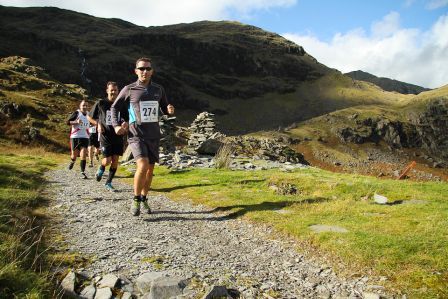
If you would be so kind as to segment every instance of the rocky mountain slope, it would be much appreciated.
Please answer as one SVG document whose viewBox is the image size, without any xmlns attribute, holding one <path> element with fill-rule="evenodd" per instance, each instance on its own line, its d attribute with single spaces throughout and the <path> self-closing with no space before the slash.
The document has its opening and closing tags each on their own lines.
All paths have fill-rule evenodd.
<svg viewBox="0 0 448 299">
<path fill-rule="evenodd" d="M 421 93 L 395 105 L 362 105 L 337 111 L 314 118 L 291 127 L 283 133 L 289 138 L 294 138 L 303 141 L 294 147 L 305 154 L 305 158 L 313 164 L 327 169 L 397 177 L 409 162 L 413 160 L 417 161 L 417 168 L 431 175 L 415 175 L 417 179 L 431 179 L 433 174 L 441 178 L 448 179 L 448 134 L 448 84 L 438 89 Z"/>
<path fill-rule="evenodd" d="M 199 112 L 206 110 L 215 113 L 221 130 L 231 134 L 244 133 L 262 129 L 273 129 L 354 105 L 397 101 L 397 95 L 385 93 L 375 86 L 361 82 L 354 81 L 319 63 L 300 46 L 277 35 L 255 27 L 233 22 L 201 22 L 158 27 L 141 27 L 116 19 L 104 19 L 57 8 L 22 8 L 0 7 L 0 57 L 15 55 L 31 58 L 48 71 L 50 75 L 61 82 L 80 84 L 94 96 L 103 96 L 105 83 L 110 80 L 118 81 L 121 87 L 135 80 L 133 64 L 137 57 L 148 56 L 153 58 L 156 73 L 155 80 L 164 86 L 170 99 L 178 108 L 179 122 L 187 126 Z"/>
<path fill-rule="evenodd" d="M 54 150 L 67 149 L 69 128 L 64 122 L 69 112 L 76 110 L 80 100 L 87 96 L 84 90 L 77 85 L 69 84 L 64 84 L 50 77 L 42 67 L 38 66 L 30 59 L 16 56 L 0 59 L 0 138 L 11 140 L 15 142 L 26 144 L 43 145 Z"/>
<path fill-rule="evenodd" d="M 382 77 L 378 77 L 369 73 L 360 70 L 351 72 L 343 74 L 357 80 L 368 82 L 372 83 L 378 86 L 387 91 L 394 91 L 405 94 L 418 94 L 424 91 L 429 91 L 430 89 L 419 86 L 412 84 L 396 80 Z"/>
</svg>

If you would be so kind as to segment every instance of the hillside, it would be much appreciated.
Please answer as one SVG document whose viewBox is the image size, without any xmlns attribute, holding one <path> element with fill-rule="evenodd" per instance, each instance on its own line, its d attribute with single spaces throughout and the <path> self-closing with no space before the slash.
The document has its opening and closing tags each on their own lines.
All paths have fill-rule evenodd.
<svg viewBox="0 0 448 299">
<path fill-rule="evenodd" d="M 424 91 L 429 91 L 430 89 L 419 86 L 412 84 L 396 80 L 382 77 L 378 77 L 369 73 L 360 70 L 351 72 L 343 74 L 350 77 L 353 79 L 372 83 L 378 86 L 387 91 L 393 91 L 404 94 L 418 94 Z"/>
<path fill-rule="evenodd" d="M 411 96 L 397 105 L 364 105 L 343 109 L 314 118 L 290 127 L 283 133 L 285 137 L 302 140 L 294 149 L 304 153 L 306 159 L 314 165 L 335 171 L 351 172 L 382 176 L 395 177 L 414 159 L 417 163 L 416 171 L 411 172 L 410 177 L 423 180 L 435 178 L 448 180 L 448 129 L 448 85 L 440 88 L 422 93 L 416 96 Z"/>
<path fill-rule="evenodd" d="M 200 111 L 215 112 L 219 130 L 229 135 L 259 132 L 270 136 L 284 133 L 290 138 L 302 140 L 296 147 L 315 165 L 330 169 L 392 175 L 417 155 L 426 166 L 441 168 L 448 166 L 447 105 L 448 91 L 446 87 L 424 92 L 418 95 L 389 92 L 372 83 L 355 80 L 319 63 L 300 46 L 279 36 L 256 27 L 234 22 L 200 22 L 158 27 L 141 27 L 116 19 L 104 19 L 57 8 L 14 8 L 0 6 L 0 23 L 3 29 L 0 33 L 0 56 L 21 55 L 32 59 L 34 68 L 46 69 L 33 77 L 22 67 L 13 72 L 5 66 L 2 77 L 6 89 L 2 96 L 9 104 L 20 103 L 47 109 L 45 113 L 27 108 L 42 133 L 51 143 L 64 144 L 66 128 L 56 128 L 48 118 L 54 117 L 60 121 L 82 96 L 62 91 L 51 91 L 56 84 L 68 88 L 64 83 L 74 83 L 83 86 L 91 96 L 104 96 L 104 84 L 110 80 L 117 81 L 122 86 L 136 80 L 132 65 L 137 57 L 152 56 L 156 72 L 154 80 L 164 85 L 170 99 L 176 106 L 178 125 L 187 126 Z M 4 134 L 21 141 L 18 119 L 13 122 L 3 117 L 3 126 L 14 130 L 4 130 Z M 61 107 L 54 115 L 52 107 Z M 383 162 L 392 166 L 381 167 Z"/>
<path fill-rule="evenodd" d="M 0 139 L 7 139 L 19 143 L 25 144 L 44 145 L 53 150 L 67 149 L 69 129 L 65 122 L 69 112 L 75 110 L 80 100 L 86 96 L 85 91 L 78 86 L 59 82 L 47 74 L 44 69 L 38 66 L 29 59 L 15 56 L 0 59 Z"/>
<path fill-rule="evenodd" d="M 401 101 L 400 96 L 384 92 L 375 86 L 362 82 L 356 82 L 319 63 L 300 46 L 279 36 L 256 27 L 233 22 L 201 22 L 158 27 L 141 27 L 116 19 L 104 19 L 57 8 L 22 8 L 0 7 L 0 57 L 15 55 L 28 57 L 47 70 L 50 75 L 61 82 L 80 84 L 95 96 L 103 96 L 105 83 L 110 80 L 118 81 L 121 87 L 135 80 L 133 64 L 137 57 L 148 56 L 153 58 L 156 71 L 155 80 L 164 86 L 171 101 L 176 105 L 179 123 L 186 126 L 196 114 L 205 110 L 215 113 L 221 130 L 229 134 L 247 133 L 252 131 L 274 129 L 340 109 L 350 107 L 361 103 L 370 104 Z"/>
</svg>

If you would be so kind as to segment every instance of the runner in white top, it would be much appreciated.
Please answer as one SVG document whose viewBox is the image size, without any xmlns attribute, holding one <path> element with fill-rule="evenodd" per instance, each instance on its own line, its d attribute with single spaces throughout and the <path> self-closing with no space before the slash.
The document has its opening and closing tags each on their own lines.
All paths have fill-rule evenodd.
<svg viewBox="0 0 448 299">
<path fill-rule="evenodd" d="M 89 145 L 89 121 L 87 118 L 87 114 L 88 104 L 84 99 L 80 104 L 79 109 L 71 114 L 66 123 L 71 126 L 70 140 L 71 148 L 71 161 L 68 168 L 71 170 L 75 163 L 77 157 L 80 156 L 81 159 L 80 164 L 81 172 L 81 176 L 83 179 L 87 179 L 85 172 L 86 163 L 87 149 Z"/>
</svg>

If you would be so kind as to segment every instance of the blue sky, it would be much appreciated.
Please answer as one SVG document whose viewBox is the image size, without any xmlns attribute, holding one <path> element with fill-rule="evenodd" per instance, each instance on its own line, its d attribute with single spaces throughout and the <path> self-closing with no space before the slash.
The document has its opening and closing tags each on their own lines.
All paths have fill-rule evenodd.
<svg viewBox="0 0 448 299">
<path fill-rule="evenodd" d="M 96 16 L 120 18 L 142 26 L 154 26 L 208 20 L 235 20 L 260 27 L 266 30 L 277 33 L 303 46 L 308 53 L 328 66 L 346 72 L 360 69 L 378 76 L 383 76 L 427 87 L 436 88 L 448 83 L 448 0 L 274 0 L 126 0 L 95 1 L 91 0 L 0 0 L 0 5 L 11 6 L 54 6 L 86 13 Z"/>
</svg>

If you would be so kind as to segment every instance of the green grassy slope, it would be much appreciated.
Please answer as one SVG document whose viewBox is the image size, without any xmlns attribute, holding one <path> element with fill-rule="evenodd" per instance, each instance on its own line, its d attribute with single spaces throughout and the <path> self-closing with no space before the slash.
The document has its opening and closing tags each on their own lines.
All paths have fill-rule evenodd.
<svg viewBox="0 0 448 299">
<path fill-rule="evenodd" d="M 277 170 L 259 171 L 252 172 L 208 169 L 179 172 L 172 172 L 164 168 L 156 168 L 156 178 L 153 182 L 152 190 L 166 195 L 177 200 L 192 199 L 194 203 L 209 205 L 219 212 L 224 212 L 231 218 L 241 218 L 274 226 L 278 232 L 287 234 L 300 241 L 298 250 L 325 260 L 337 268 L 338 272 L 353 276 L 369 273 L 383 278 L 378 281 L 372 280 L 369 284 L 378 284 L 393 289 L 399 289 L 412 298 L 434 298 L 447 296 L 448 269 L 447 219 L 448 203 L 444 197 L 448 191 L 446 183 L 398 181 L 381 179 L 357 175 L 333 173 L 312 168 L 290 172 L 281 172 Z M 349 233 L 314 233 L 309 227 L 315 224 L 333 225 L 346 228 Z M 296 195 L 280 195 L 269 189 L 271 185 L 281 186 L 283 184 L 294 184 L 298 190 Z M 375 205 L 372 198 L 375 192 L 387 196 L 394 205 Z"/>
<path fill-rule="evenodd" d="M 42 68 L 36 66 L 28 59 L 17 57 L 11 57 L 0 60 L 0 102 L 2 107 L 2 113 L 0 113 L 0 126 L 1 128 L 0 137 L 11 139 L 20 143 L 26 143 L 43 144 L 54 150 L 67 149 L 69 128 L 65 123 L 69 113 L 77 109 L 79 101 L 86 96 L 85 91 L 78 86 L 61 83 L 48 76 Z M 33 140 L 27 139 L 26 135 L 30 132 L 30 128 L 36 128 L 39 132 L 39 137 Z M 18 110 L 8 114 L 4 106 L 13 104 L 19 105 Z"/>
</svg>

